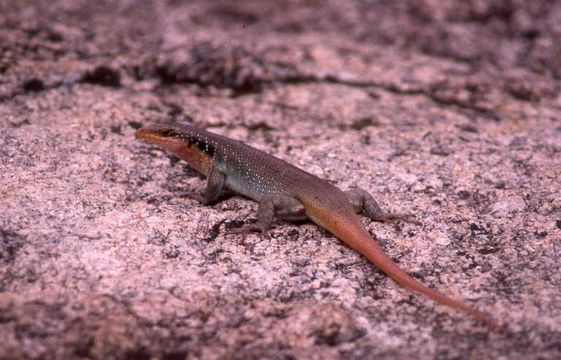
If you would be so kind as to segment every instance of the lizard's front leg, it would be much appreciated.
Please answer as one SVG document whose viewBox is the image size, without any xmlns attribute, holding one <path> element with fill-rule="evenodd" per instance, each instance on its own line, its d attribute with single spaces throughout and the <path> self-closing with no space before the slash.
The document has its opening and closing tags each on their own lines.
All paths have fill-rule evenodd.
<svg viewBox="0 0 561 360">
<path fill-rule="evenodd" d="M 254 231 L 260 231 L 265 237 L 275 217 L 275 216 L 285 220 L 293 221 L 306 219 L 305 209 L 302 203 L 298 200 L 290 196 L 278 194 L 267 194 L 262 197 L 259 203 L 256 223 L 244 225 L 240 228 L 231 229 L 228 234 L 248 233 Z"/>
<path fill-rule="evenodd" d="M 207 180 L 207 184 L 205 190 L 204 196 L 196 194 L 188 194 L 187 196 L 200 202 L 206 205 L 214 203 L 218 198 L 224 186 L 225 179 L 225 175 L 217 169 L 213 168 L 210 173 Z"/>
<path fill-rule="evenodd" d="M 415 220 L 413 214 L 403 214 L 389 213 L 382 210 L 372 195 L 363 189 L 359 188 L 355 188 L 355 189 L 344 191 L 349 201 L 353 206 L 356 213 L 361 213 L 372 220 L 383 222 L 401 220 L 419 225 L 423 225 L 419 221 Z"/>
</svg>

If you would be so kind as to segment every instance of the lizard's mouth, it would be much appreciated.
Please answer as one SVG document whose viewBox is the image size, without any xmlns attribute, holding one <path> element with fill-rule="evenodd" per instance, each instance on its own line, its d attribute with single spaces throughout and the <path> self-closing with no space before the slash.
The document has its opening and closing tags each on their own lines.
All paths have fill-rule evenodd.
<svg viewBox="0 0 561 360">
<path fill-rule="evenodd" d="M 171 128 L 155 128 L 145 127 L 138 130 L 135 134 L 136 137 L 143 139 L 150 142 L 154 142 L 157 139 L 167 138 L 174 137 L 176 134 L 175 130 Z"/>
<path fill-rule="evenodd" d="M 137 138 L 145 139 L 149 136 L 148 131 L 145 130 L 147 129 L 140 129 L 136 131 L 135 136 Z"/>
<path fill-rule="evenodd" d="M 135 137 L 138 138 L 142 139 L 150 143 L 154 143 L 157 138 L 157 135 L 152 132 L 145 129 L 140 129 L 135 133 Z"/>
</svg>

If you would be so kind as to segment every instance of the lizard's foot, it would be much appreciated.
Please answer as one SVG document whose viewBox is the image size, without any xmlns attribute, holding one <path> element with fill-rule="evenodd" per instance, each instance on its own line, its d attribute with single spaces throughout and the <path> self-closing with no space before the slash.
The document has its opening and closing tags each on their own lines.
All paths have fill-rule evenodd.
<svg viewBox="0 0 561 360">
<path fill-rule="evenodd" d="M 194 193 L 186 193 L 185 195 L 186 197 L 194 200 L 206 205 L 208 205 L 208 201 L 207 200 L 204 196 Z"/>
<path fill-rule="evenodd" d="M 253 223 L 255 224 L 247 224 L 239 228 L 234 228 L 229 230 L 224 234 L 227 235 L 235 235 L 242 234 L 244 237 L 253 232 L 260 232 L 262 237 L 268 239 L 269 237 L 268 231 L 268 227 L 262 225 L 257 223 Z"/>
<path fill-rule="evenodd" d="M 204 205 L 212 205 L 216 203 L 218 201 L 215 199 L 209 200 L 205 195 L 201 195 L 196 193 L 186 192 L 182 194 L 181 195 L 181 196 L 194 200 Z"/>
<path fill-rule="evenodd" d="M 199 194 L 190 192 L 181 192 L 177 195 L 180 197 L 183 197 L 195 200 L 204 204 L 207 204 L 207 201 L 205 197 Z"/>
<path fill-rule="evenodd" d="M 412 223 L 418 225 L 423 225 L 420 221 L 416 220 L 412 214 L 406 214 L 388 213 L 382 210 L 371 194 L 360 188 L 355 188 L 345 192 L 349 201 L 353 207 L 356 213 L 361 213 L 372 220 L 382 222 L 393 222 L 400 220 Z"/>
<path fill-rule="evenodd" d="M 395 222 L 400 220 L 406 222 L 421 226 L 422 226 L 422 222 L 418 221 L 413 214 L 405 214 L 391 213 L 387 213 L 376 219 L 375 218 L 376 221 L 389 222 Z"/>
</svg>

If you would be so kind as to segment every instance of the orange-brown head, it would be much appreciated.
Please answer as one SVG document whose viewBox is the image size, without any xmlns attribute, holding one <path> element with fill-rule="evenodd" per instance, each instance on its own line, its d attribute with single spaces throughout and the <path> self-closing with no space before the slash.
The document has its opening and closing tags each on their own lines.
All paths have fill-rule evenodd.
<svg viewBox="0 0 561 360">
<path fill-rule="evenodd" d="M 206 138 L 203 132 L 195 128 L 186 126 L 157 125 L 142 128 L 135 133 L 136 137 L 158 146 L 165 150 L 170 152 L 179 158 L 185 161 L 193 168 L 205 175 L 209 174 L 214 164 L 213 159 L 215 148 L 210 139 Z"/>
</svg>

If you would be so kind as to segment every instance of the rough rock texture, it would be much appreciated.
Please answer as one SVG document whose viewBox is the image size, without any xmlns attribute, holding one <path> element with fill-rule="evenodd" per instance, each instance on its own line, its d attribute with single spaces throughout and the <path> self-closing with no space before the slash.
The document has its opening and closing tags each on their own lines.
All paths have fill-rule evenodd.
<svg viewBox="0 0 561 360">
<path fill-rule="evenodd" d="M 10 1 L 0 3 L 0 340 L 0 358 L 94 358 L 365 359 L 557 359 L 561 357 L 561 61 L 561 4 L 554 1 L 308 1 L 270 2 L 60 1 Z M 269 238 L 224 236 L 225 230 L 255 219 L 256 204 L 235 195 L 210 208 L 185 197 L 185 192 L 202 192 L 205 183 L 182 162 L 133 138 L 134 131 L 142 125 L 169 120 L 190 122 L 247 142 L 345 187 L 358 185 L 372 192 L 388 210 L 415 212 L 424 225 L 364 223 L 391 256 L 418 279 L 487 312 L 511 326 L 511 334 L 495 334 L 473 320 L 399 288 L 364 259 L 312 224 L 278 224 Z"/>
</svg>

